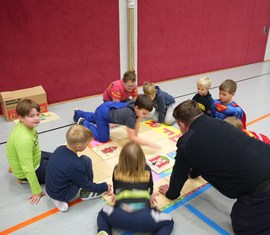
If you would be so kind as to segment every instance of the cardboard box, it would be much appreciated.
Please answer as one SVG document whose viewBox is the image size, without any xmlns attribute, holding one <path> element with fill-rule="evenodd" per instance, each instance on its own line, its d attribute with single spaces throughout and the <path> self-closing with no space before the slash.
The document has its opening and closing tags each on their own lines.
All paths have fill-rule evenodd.
<svg viewBox="0 0 270 235">
<path fill-rule="evenodd" d="M 16 113 L 16 106 L 19 101 L 26 98 L 31 99 L 35 101 L 40 105 L 41 111 L 42 112 L 48 112 L 48 107 L 46 93 L 42 86 L 38 86 L 30 88 L 13 91 L 0 92 L 1 104 L 2 110 L 4 115 L 8 121 L 11 121 L 17 118 Z"/>
</svg>

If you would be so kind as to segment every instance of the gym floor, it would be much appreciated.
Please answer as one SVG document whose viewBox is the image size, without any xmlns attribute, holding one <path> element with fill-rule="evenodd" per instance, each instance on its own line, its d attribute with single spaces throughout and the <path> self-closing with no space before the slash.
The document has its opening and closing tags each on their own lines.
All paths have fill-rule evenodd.
<svg viewBox="0 0 270 235">
<path fill-rule="evenodd" d="M 96 222 L 97 213 L 105 204 L 104 200 L 98 199 L 86 201 L 75 200 L 70 206 L 69 210 L 64 213 L 58 211 L 48 197 L 44 196 L 41 200 L 38 205 L 33 206 L 28 203 L 27 199 L 31 194 L 29 185 L 25 184 L 20 185 L 12 174 L 8 173 L 8 165 L 5 152 L 6 142 L 9 135 L 15 124 L 14 122 L 7 122 L 4 117 L 0 117 L 0 182 L 1 186 L 0 203 L 0 234 L 75 234 L 79 235 L 88 234 L 96 234 L 97 227 Z M 237 82 L 238 88 L 234 100 L 242 107 L 246 114 L 247 118 L 247 129 L 264 134 L 270 137 L 270 107 L 267 103 L 270 99 L 270 62 L 264 62 L 186 77 L 185 77 L 156 84 L 175 97 L 177 103 L 192 98 L 197 91 L 196 82 L 201 76 L 209 76 L 212 80 L 212 87 L 210 91 L 214 99 L 218 98 L 219 88 L 220 83 L 226 79 L 232 79 Z M 235 200 L 229 199 L 223 196 L 209 184 L 170 207 L 164 211 L 173 215 L 175 223 L 173 234 L 198 234 L 202 235 L 221 234 L 234 234 L 230 222 L 230 210 Z M 41 150 L 53 152 L 57 146 L 65 143 L 65 134 L 67 130 L 73 123 L 72 117 L 74 109 L 77 108 L 84 110 L 94 111 L 97 106 L 102 103 L 102 95 L 91 97 L 49 106 L 49 111 L 56 113 L 60 118 L 56 120 L 39 124 L 38 128 Z M 132 233 L 120 231 L 114 231 L 114 234 L 132 234 Z M 139 88 L 140 93 L 143 91 Z"/>
</svg>

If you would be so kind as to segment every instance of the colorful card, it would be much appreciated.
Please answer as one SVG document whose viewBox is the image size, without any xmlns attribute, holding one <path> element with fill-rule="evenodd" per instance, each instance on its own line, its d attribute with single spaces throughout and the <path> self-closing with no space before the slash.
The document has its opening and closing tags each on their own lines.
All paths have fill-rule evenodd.
<svg viewBox="0 0 270 235">
<path fill-rule="evenodd" d="M 121 151 L 122 147 L 120 146 L 116 143 L 112 141 L 107 143 L 106 143 L 102 145 L 92 148 L 93 151 L 104 160 L 106 160 L 114 157 L 118 157 Z"/>
<path fill-rule="evenodd" d="M 174 163 L 174 160 L 165 154 L 161 154 L 154 156 L 147 159 L 147 162 L 149 166 L 150 166 L 152 170 L 159 174 L 160 173 L 168 169 L 173 167 Z"/>
</svg>

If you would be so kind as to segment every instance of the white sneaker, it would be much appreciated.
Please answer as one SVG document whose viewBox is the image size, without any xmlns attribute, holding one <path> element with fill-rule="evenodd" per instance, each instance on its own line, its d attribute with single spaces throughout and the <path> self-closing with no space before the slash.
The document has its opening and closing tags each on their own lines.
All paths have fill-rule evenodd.
<svg viewBox="0 0 270 235">
<path fill-rule="evenodd" d="M 103 196 L 103 195 L 107 193 L 108 192 L 97 193 L 99 192 L 89 192 L 83 189 L 81 189 L 80 192 L 80 196 L 81 200 L 86 200 L 99 198 Z"/>
<path fill-rule="evenodd" d="M 59 210 L 63 212 L 67 211 L 68 209 L 68 204 L 69 203 L 60 201 L 50 198 L 58 210 Z"/>
<path fill-rule="evenodd" d="M 83 123 L 85 119 L 81 117 L 80 117 L 77 122 L 77 124 L 82 125 L 83 125 Z"/>
</svg>

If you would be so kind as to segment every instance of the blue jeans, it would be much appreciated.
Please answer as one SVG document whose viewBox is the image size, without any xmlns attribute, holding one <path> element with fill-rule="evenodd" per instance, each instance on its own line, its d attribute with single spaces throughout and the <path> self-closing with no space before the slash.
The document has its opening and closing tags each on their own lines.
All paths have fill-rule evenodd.
<svg viewBox="0 0 270 235">
<path fill-rule="evenodd" d="M 98 228 L 98 232 L 101 231 L 106 231 L 110 235 L 112 234 L 112 227 L 121 229 L 126 231 L 137 232 L 151 232 L 155 235 L 170 235 L 173 228 L 174 222 L 170 215 L 158 211 L 154 209 L 147 208 L 143 209 L 133 212 L 129 213 L 118 207 L 113 207 L 106 205 L 99 213 L 97 219 Z"/>
<path fill-rule="evenodd" d="M 110 137 L 110 130 L 109 125 L 112 121 L 111 122 L 110 112 L 111 108 L 116 108 L 116 109 L 120 108 L 125 107 L 129 104 L 128 103 L 116 102 L 109 102 L 109 101 L 102 104 L 97 108 L 95 112 L 85 112 L 81 110 L 77 110 L 76 113 L 76 117 L 77 119 L 81 118 L 81 117 L 85 119 L 82 124 L 89 129 L 90 129 L 93 134 L 95 139 L 101 142 L 108 142 Z M 120 123 L 115 123 L 118 124 Z"/>
</svg>

